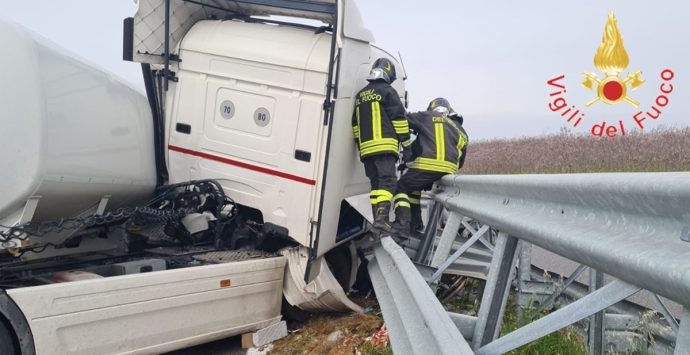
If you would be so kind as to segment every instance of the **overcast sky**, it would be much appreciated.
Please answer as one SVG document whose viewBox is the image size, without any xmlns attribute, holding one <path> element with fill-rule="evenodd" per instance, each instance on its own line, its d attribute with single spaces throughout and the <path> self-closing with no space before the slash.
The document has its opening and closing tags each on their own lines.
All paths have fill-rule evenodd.
<svg viewBox="0 0 690 355">
<path fill-rule="evenodd" d="M 625 121 L 626 128 L 633 129 L 632 116 L 640 110 L 649 111 L 659 93 L 660 72 L 666 67 L 674 70 L 673 91 L 659 119 L 645 121 L 645 127 L 672 126 L 687 126 L 690 121 L 690 81 L 688 77 L 690 64 L 690 21 L 686 20 L 690 9 L 689 1 L 595 0 L 545 1 L 464 1 L 357 0 L 366 26 L 372 30 L 380 46 L 392 53 L 401 52 L 406 66 L 412 110 L 422 110 L 433 97 L 444 95 L 465 118 L 466 129 L 472 138 L 512 137 L 556 132 L 565 125 L 565 119 L 548 109 L 550 89 L 545 81 L 563 74 L 567 101 L 586 113 L 583 123 L 573 131 L 588 131 L 594 123 Z M 122 61 L 122 20 L 134 13 L 134 3 L 128 0 L 39 0 L 13 1 L 3 0 L 1 17 L 24 25 L 103 68 L 117 74 L 143 91 L 140 68 L 137 64 Z M 646 83 L 628 95 L 641 103 L 639 110 L 623 102 L 614 106 L 598 103 L 588 109 L 584 104 L 597 95 L 579 85 L 584 71 L 599 73 L 593 64 L 593 56 L 601 40 L 607 15 L 610 10 L 615 11 L 630 61 L 627 71 L 642 70 Z"/>
</svg>

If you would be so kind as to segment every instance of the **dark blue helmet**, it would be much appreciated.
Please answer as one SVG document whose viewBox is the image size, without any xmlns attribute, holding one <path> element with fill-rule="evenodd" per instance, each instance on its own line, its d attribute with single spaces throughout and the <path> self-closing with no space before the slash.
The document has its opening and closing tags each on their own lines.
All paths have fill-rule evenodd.
<svg viewBox="0 0 690 355">
<path fill-rule="evenodd" d="M 446 116 L 451 112 L 453 112 L 453 110 L 448 100 L 444 98 L 440 97 L 435 99 L 430 102 L 427 108 L 427 111 L 434 111 Z"/>
<path fill-rule="evenodd" d="M 371 81 L 378 80 L 383 80 L 390 84 L 394 82 L 397 78 L 396 74 L 395 65 L 388 59 L 383 57 L 376 60 L 373 65 L 367 80 Z"/>
</svg>

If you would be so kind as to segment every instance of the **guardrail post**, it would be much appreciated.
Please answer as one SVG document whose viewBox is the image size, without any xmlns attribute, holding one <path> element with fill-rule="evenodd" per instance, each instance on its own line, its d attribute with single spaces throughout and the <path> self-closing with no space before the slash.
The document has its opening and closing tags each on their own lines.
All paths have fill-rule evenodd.
<svg viewBox="0 0 690 355">
<path fill-rule="evenodd" d="M 431 262 L 430 266 L 437 267 L 443 263 L 450 254 L 453 243 L 456 239 L 463 217 L 458 212 L 451 212 L 450 216 L 443 230 L 441 237 Z"/>
<path fill-rule="evenodd" d="M 425 231 L 424 238 L 421 242 L 420 246 L 414 258 L 414 262 L 419 263 L 423 263 L 432 247 L 435 238 L 439 220 L 440 220 L 441 213 L 443 210 L 443 204 L 437 201 L 434 201 L 433 206 L 431 210 Z"/>
<path fill-rule="evenodd" d="M 473 349 L 477 349 L 489 343 L 498 337 L 509 293 L 511 281 L 514 276 L 518 245 L 518 239 L 501 232 L 499 232 L 494 253 L 492 260 L 483 295 L 474 334 L 472 338 L 473 344 Z"/>
<path fill-rule="evenodd" d="M 675 348 L 674 355 L 690 354 L 690 309 L 686 305 L 681 320 Z"/>
<path fill-rule="evenodd" d="M 588 339 L 589 355 L 604 355 L 604 314 L 605 310 L 603 310 L 597 313 L 589 319 Z M 590 268 L 589 279 L 589 291 L 591 293 L 604 286 L 604 276 L 602 272 Z"/>
<path fill-rule="evenodd" d="M 529 243 L 524 241 L 520 241 L 520 249 L 518 265 L 518 298 L 516 307 L 518 319 L 522 319 L 524 308 L 530 308 L 531 304 L 530 303 L 534 301 L 531 295 L 526 292 L 527 286 L 526 287 L 527 282 L 531 281 L 531 259 L 532 245 Z"/>
<path fill-rule="evenodd" d="M 527 242 L 522 241 L 520 246 L 519 271 L 519 281 L 531 281 L 531 262 L 532 244 Z"/>
</svg>

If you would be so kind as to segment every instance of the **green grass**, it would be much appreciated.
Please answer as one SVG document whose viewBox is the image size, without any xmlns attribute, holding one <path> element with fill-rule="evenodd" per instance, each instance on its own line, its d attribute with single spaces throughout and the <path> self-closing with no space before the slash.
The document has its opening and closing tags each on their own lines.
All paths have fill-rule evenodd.
<svg viewBox="0 0 690 355">
<path fill-rule="evenodd" d="M 559 331 L 550 334 L 533 342 L 507 353 L 511 355 L 579 355 L 586 354 L 586 348 L 584 339 L 571 327 L 567 327 Z M 544 315 L 536 314 L 536 310 L 529 308 L 524 310 L 522 317 L 518 317 L 514 300 L 511 298 L 506 308 L 501 331 L 501 335 L 507 334 L 526 324 L 530 323 Z"/>
<path fill-rule="evenodd" d="M 393 355 L 393 352 L 390 346 L 389 346 L 385 348 L 375 347 L 372 345 L 368 343 L 364 343 L 361 349 L 363 355 Z"/>
<path fill-rule="evenodd" d="M 472 300 L 471 293 L 484 287 L 483 281 L 473 279 L 469 279 L 463 290 L 451 299 L 443 303 L 446 311 L 464 314 L 472 316 L 477 316 L 480 304 L 479 300 Z"/>
<path fill-rule="evenodd" d="M 575 329 L 568 327 L 507 353 L 513 355 L 579 355 L 586 354 L 586 348 L 584 339 L 579 335 Z M 483 288 L 484 281 L 474 279 L 470 279 L 457 296 L 443 303 L 446 311 L 459 313 L 473 316 L 477 316 L 480 305 L 476 294 L 477 290 Z M 507 334 L 526 324 L 530 323 L 544 315 L 538 315 L 534 309 L 526 309 L 523 313 L 522 317 L 518 319 L 516 303 L 514 297 L 511 295 L 504 314 L 501 335 Z"/>
<path fill-rule="evenodd" d="M 511 355 L 585 355 L 587 350 L 586 342 L 579 330 L 572 325 L 555 332 L 507 353 Z M 469 279 L 467 283 L 457 295 L 443 302 L 444 308 L 448 311 L 473 316 L 477 316 L 480 306 L 477 292 L 485 286 L 483 280 Z M 607 355 L 625 354 L 630 355 L 652 355 L 649 345 L 654 342 L 651 325 L 656 314 L 654 311 L 649 311 L 642 316 L 636 330 L 637 335 L 630 337 L 628 348 L 621 352 L 606 351 Z M 546 315 L 547 312 L 537 313 L 534 308 L 525 309 L 522 315 L 518 317 L 515 296 L 511 295 L 508 302 L 502 322 L 501 337 Z"/>
</svg>

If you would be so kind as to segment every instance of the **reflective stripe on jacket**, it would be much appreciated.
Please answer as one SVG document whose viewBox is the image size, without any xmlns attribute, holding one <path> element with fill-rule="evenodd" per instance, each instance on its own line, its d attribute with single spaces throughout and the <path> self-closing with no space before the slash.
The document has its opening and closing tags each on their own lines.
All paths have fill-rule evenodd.
<svg viewBox="0 0 690 355">
<path fill-rule="evenodd" d="M 361 158 L 382 154 L 393 154 L 397 156 L 399 151 L 399 141 L 409 145 L 409 127 L 405 109 L 395 89 L 382 80 L 376 80 L 371 82 L 355 96 L 355 105 L 352 120 L 353 133 L 359 149 Z"/>
<path fill-rule="evenodd" d="M 467 135 L 463 128 L 456 122 L 449 118 L 432 111 L 422 111 L 424 112 L 411 113 L 407 115 L 410 127 L 417 132 L 417 138 L 415 142 L 415 152 L 416 159 L 407 166 L 415 169 L 433 172 L 438 172 L 450 174 L 455 174 L 458 170 L 461 159 L 465 153 L 468 141 Z"/>
</svg>

